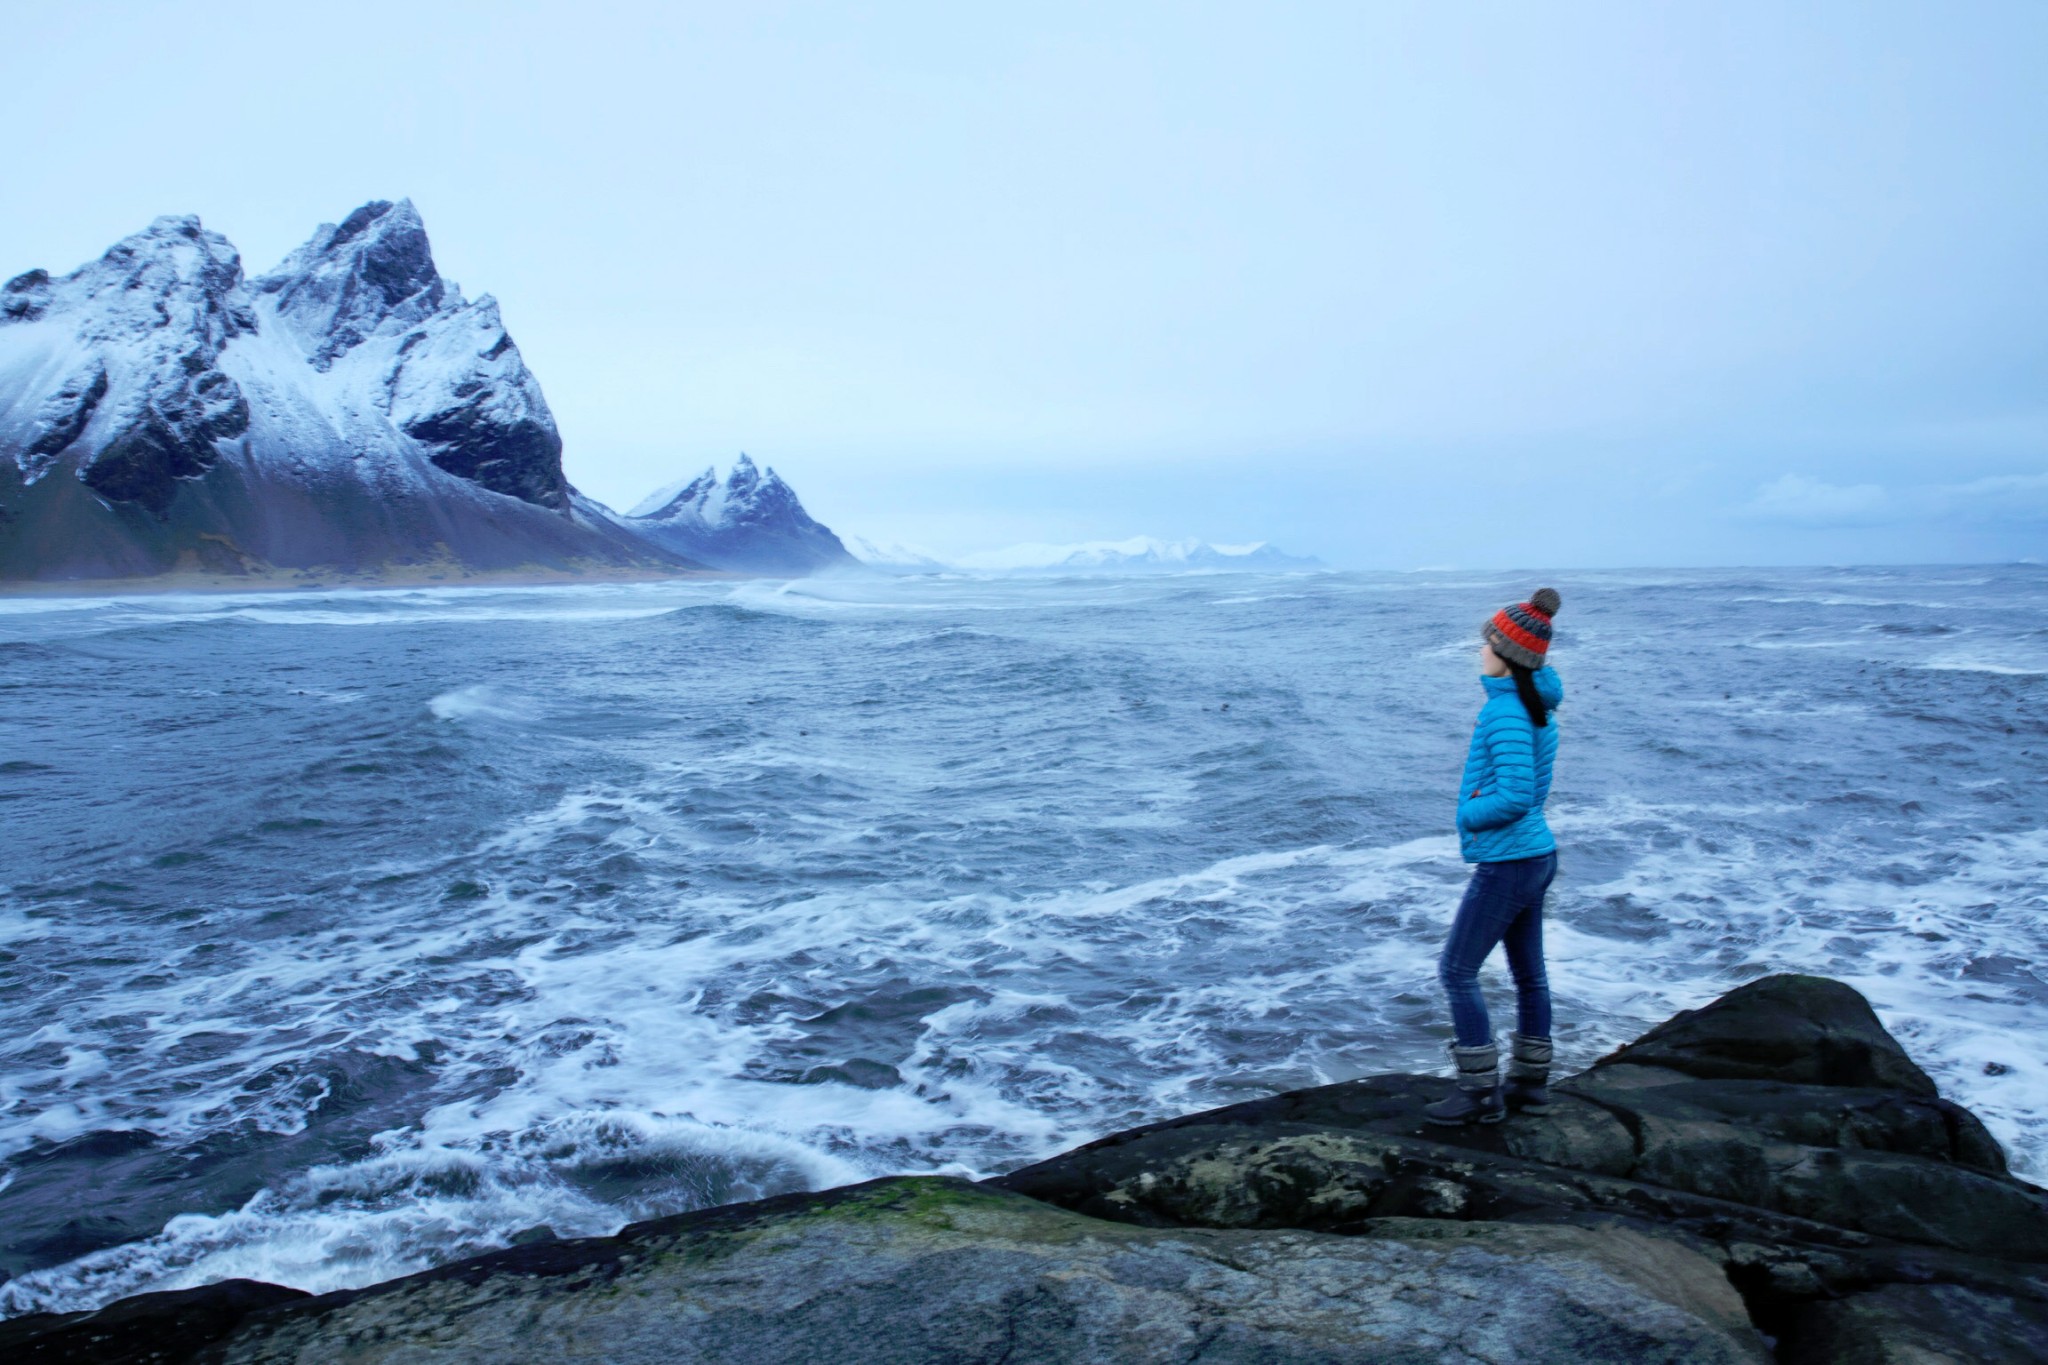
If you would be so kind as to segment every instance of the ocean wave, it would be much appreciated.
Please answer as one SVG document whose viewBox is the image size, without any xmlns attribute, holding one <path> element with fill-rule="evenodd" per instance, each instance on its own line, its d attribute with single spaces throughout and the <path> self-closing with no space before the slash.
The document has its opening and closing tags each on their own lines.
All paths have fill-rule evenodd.
<svg viewBox="0 0 2048 1365">
<path fill-rule="evenodd" d="M 437 719 L 445 721 L 489 721 L 529 726 L 541 720 L 545 712 L 535 700 L 489 684 L 471 684 L 439 694 L 429 700 L 428 709 Z"/>
<path fill-rule="evenodd" d="M 2007 660 L 1997 660 L 1957 656 L 1950 656 L 1921 662 L 1918 667 L 1933 671 L 1970 672 L 2019 677 L 2048 676 L 2048 664 L 2015 663 Z"/>
<path fill-rule="evenodd" d="M 72 616 L 31 614 L 13 702 L 39 811 L 19 829 L 0 925 L 17 991 L 0 1004 L 0 1225 L 70 1217 L 48 1172 L 103 1173 L 105 1193 L 172 1214 L 157 1232 L 24 1273 L 0 1290 L 0 1312 L 88 1307 L 121 1294 L 238 1274 L 321 1289 L 367 1282 L 493 1246 L 538 1223 L 568 1236 L 715 1201 L 900 1171 L 992 1175 L 1135 1122 L 1375 1071 L 1440 1070 L 1448 1031 L 1433 962 L 1465 882 L 1446 791 L 1479 702 L 1472 630 L 1524 577 L 1326 575 L 1261 603 L 1255 629 L 1212 609 L 1259 589 L 1225 581 L 974 581 L 448 594 L 310 603 L 314 612 L 418 617 L 415 632 L 298 632 L 240 618 L 233 638 L 174 625 L 77 643 Z M 1848 579 L 1750 571 L 1567 578 L 1556 653 L 1572 694 L 1552 816 L 1564 852 L 1548 921 L 1560 1065 L 1578 1068 L 1654 1021 L 1771 970 L 1819 971 L 1855 983 L 1951 1097 L 1981 1112 L 2025 1173 L 2048 1161 L 2048 1072 L 2012 1042 L 2040 1032 L 2048 955 L 2048 788 L 2021 780 L 2034 733 L 2009 734 L 2015 682 L 1913 663 L 2031 661 L 1975 642 L 2048 625 L 2012 580 L 1904 576 L 1869 595 L 1957 599 L 1925 633 L 1883 632 L 1890 608 L 1730 602 L 1732 591 L 1838 593 Z M 87 657 L 99 705 L 78 705 L 77 672 Z M 1751 648 L 1775 630 L 1822 648 Z M 202 1167 L 261 1179 L 152 1177 Z M 1483 976 L 1497 1006 L 1508 1002 L 1498 962 Z M 645 621 L 582 613 L 660 607 Z"/>
</svg>

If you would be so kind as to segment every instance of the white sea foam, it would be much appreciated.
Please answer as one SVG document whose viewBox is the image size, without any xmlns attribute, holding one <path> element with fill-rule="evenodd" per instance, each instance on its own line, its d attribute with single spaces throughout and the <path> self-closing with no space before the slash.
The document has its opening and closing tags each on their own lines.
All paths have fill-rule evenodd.
<svg viewBox="0 0 2048 1365">
<path fill-rule="evenodd" d="M 219 673 L 217 632 L 181 656 L 154 636 L 119 643 L 97 682 L 160 729 L 82 730 L 59 758 L 161 734 L 152 762 L 98 774 L 108 802 L 128 783 L 194 808 L 168 833 L 135 804 L 100 826 L 56 800 L 45 815 L 78 823 L 54 854 L 25 843 L 0 913 L 0 939 L 49 991 L 0 1048 L 0 1155 L 104 1129 L 148 1128 L 165 1150 L 227 1133 L 318 1138 L 347 1103 L 367 1106 L 363 1133 L 229 1212 L 176 1218 L 159 1234 L 0 1286 L 0 1311 L 86 1307 L 121 1294 L 238 1274 L 321 1289 L 366 1282 L 489 1247 L 538 1222 L 570 1235 L 714 1201 L 909 1170 L 988 1175 L 1118 1128 L 1248 1096 L 1381 1070 L 1437 1070 L 1447 1031 L 1433 961 L 1467 873 L 1444 817 L 1473 707 L 1471 623 L 1526 583 L 1476 575 L 1448 579 L 1322 576 L 1263 602 L 1258 633 L 1208 610 L 1245 583 L 884 580 L 381 597 L 313 604 L 313 611 L 451 617 L 396 638 L 353 633 L 346 684 L 306 667 L 257 677 L 265 704 L 294 692 L 341 703 L 254 713 Z M 1574 698 L 1552 817 L 1565 853 L 1547 924 L 1561 1064 L 1578 1067 L 1665 1016 L 1770 970 L 1819 971 L 1854 983 L 1951 1096 L 1980 1112 L 2027 1173 L 2048 1157 L 2048 1073 L 2016 1042 L 2040 1032 L 2048 954 L 2048 814 L 1996 685 L 1940 670 L 1866 675 L 1865 662 L 2004 657 L 1970 633 L 2025 614 L 2007 584 L 1981 613 L 1941 617 L 1947 634 L 1879 636 L 1887 608 L 1790 604 L 1702 637 L 1712 657 L 1674 673 L 1655 649 L 1685 613 L 1729 610 L 1724 579 L 1668 574 L 1648 610 L 1626 574 L 1567 582 L 1558 653 Z M 472 629 L 518 612 L 661 608 L 551 662 L 530 635 Z M 364 823 L 349 802 L 386 791 L 419 813 L 419 829 Z M 1767 625 L 1829 642 L 1823 649 L 1747 650 Z M 240 783 L 256 794 L 224 815 L 200 802 Z M 240 617 L 233 629 L 272 642 L 284 623 Z M 582 717 L 630 721 L 557 742 Z M 1510 1002 L 1498 961 L 1483 975 L 1500 1009 Z M 175 739 L 205 720 L 206 747 Z"/>
<path fill-rule="evenodd" d="M 398 1048 L 415 1032 L 467 1051 L 469 1067 L 515 1066 L 519 1083 L 484 1100 L 443 1104 L 369 1162 L 314 1170 L 227 1216 L 178 1218 L 157 1237 L 23 1277 L 0 1291 L 0 1305 L 14 1313 L 241 1275 L 325 1289 L 366 1282 L 492 1245 L 537 1222 L 567 1234 L 596 1233 L 675 1204 L 620 1209 L 579 1191 L 575 1170 L 610 1157 L 704 1159 L 682 1202 L 844 1182 L 897 1168 L 987 1174 L 961 1130 L 1002 1133 L 1023 1158 L 1094 1135 L 1056 1111 L 1166 1114 L 1216 1100 L 1215 1079 L 1235 1068 L 1222 1035 L 1250 1020 L 1343 1017 L 1327 1008 L 1429 987 L 1432 958 L 1462 874 L 1451 840 L 1437 836 L 1383 848 L 1320 846 L 1233 858 L 1166 878 L 1024 900 L 983 897 L 931 905 L 831 893 L 789 903 L 771 923 L 749 922 L 742 904 L 709 907 L 725 929 L 665 942 L 637 935 L 596 951 L 564 952 L 564 943 L 603 924 L 500 901 L 490 931 L 514 940 L 552 918 L 551 935 L 469 968 L 510 973 L 520 987 L 485 1020 L 493 1036 L 450 1037 L 443 1001 L 424 1002 L 413 1024 L 387 1019 L 381 1045 Z M 1549 938 L 1566 1064 L 1583 1063 L 1657 1019 L 1763 970 L 1826 963 L 1872 997 L 1889 1026 L 1935 1066 L 1946 1091 L 1979 1109 L 2002 1139 L 2024 1149 L 2037 1139 L 2048 1074 L 2011 1043 L 2033 1009 L 2020 999 L 1960 1013 L 1942 981 L 1967 929 L 1985 949 L 1984 905 L 2048 857 L 2048 838 L 1980 841 L 1967 872 L 1878 902 L 1868 881 L 1803 889 L 1798 869 L 1752 844 L 1676 847 L 1605 883 L 1559 886 Z M 812 976 L 794 963 L 840 961 L 855 971 L 881 957 L 921 979 L 973 977 L 993 989 L 923 1014 L 898 1087 L 741 1080 L 764 1048 L 793 1031 L 788 1016 L 745 1027 L 705 1006 L 721 983 Z M 401 939 L 395 924 L 298 946 L 296 968 L 272 958 L 262 969 L 271 984 L 332 999 L 338 975 L 380 979 L 397 951 L 458 958 L 474 929 L 460 924 Z M 1356 1051 L 1321 1023 L 1239 1081 L 1302 1084 L 1368 1069 L 1433 1067 L 1432 1039 L 1385 1040 Z M 1130 1058 L 1136 1088 L 1105 1089 L 1103 1072 L 1046 1055 L 1013 1026 L 1037 1012 L 1084 1019 L 1097 1044 Z M 606 837 L 626 848 L 661 840 L 656 808 L 586 794 L 507 837 L 509 849 L 598 810 L 629 817 Z M 1658 908 L 1651 942 L 1578 928 L 1572 907 L 1620 898 Z M 2045 905 L 2020 904 L 2001 915 L 2005 947 L 2038 953 Z M 1657 810 L 1634 802 L 1565 822 L 1582 835 L 1641 824 Z M 1853 971 L 1827 942 L 1846 931 L 1863 936 L 1869 960 Z M 1255 973 L 1215 976 L 1194 963 L 1235 957 L 1267 964 Z M 1125 1004 L 1108 1012 L 1087 1004 L 1088 987 L 1113 981 Z M 220 1014 L 187 1018 L 185 1035 L 221 1027 Z M 1662 817 L 1681 828 L 1703 812 L 1665 808 Z M 577 1021 L 570 1047 L 550 1032 L 562 1018 Z M 1015 1098 L 1058 1093 L 1053 1109 Z M 1984 1063 L 2006 1068 L 1987 1085 Z"/>
<path fill-rule="evenodd" d="M 489 721 L 512 724 L 533 724 L 542 718 L 542 708 L 534 700 L 489 684 L 471 684 L 434 696 L 427 705 L 436 718 L 445 721 Z"/>
<path fill-rule="evenodd" d="M 1975 672 L 2006 676 L 2048 676 L 2048 664 L 2034 665 L 2003 660 L 1996 660 L 1952 655 L 1924 661 L 1917 666 L 1928 670 L 1945 671 Z"/>
<path fill-rule="evenodd" d="M 190 593 L 108 598 L 0 598 L 0 618 L 20 617 L 26 626 L 39 617 L 66 617 L 62 625 L 83 632 L 234 622 L 275 626 L 396 628 L 491 622 L 580 622 L 627 621 L 664 615 L 681 608 L 712 603 L 724 596 L 724 585 L 679 581 L 619 584 L 551 585 L 495 590 L 472 588 L 354 589 L 207 594 Z"/>
</svg>

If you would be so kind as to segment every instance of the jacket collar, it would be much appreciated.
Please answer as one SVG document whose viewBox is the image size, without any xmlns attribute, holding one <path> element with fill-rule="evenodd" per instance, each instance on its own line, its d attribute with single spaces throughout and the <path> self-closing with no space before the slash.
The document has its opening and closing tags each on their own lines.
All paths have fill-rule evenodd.
<svg viewBox="0 0 2048 1365">
<path fill-rule="evenodd" d="M 1560 706 L 1564 699 L 1564 688 L 1557 674 L 1547 666 L 1531 674 L 1535 685 L 1546 706 L 1553 710 Z M 1489 698 L 1516 695 L 1516 688 L 1512 675 L 1496 678 L 1481 674 L 1480 679 Z"/>
</svg>

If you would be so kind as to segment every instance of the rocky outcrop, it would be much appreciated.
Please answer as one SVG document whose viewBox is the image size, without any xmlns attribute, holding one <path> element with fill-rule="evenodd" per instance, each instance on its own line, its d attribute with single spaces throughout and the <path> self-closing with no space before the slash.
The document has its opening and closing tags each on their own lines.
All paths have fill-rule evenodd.
<svg viewBox="0 0 2048 1365">
<path fill-rule="evenodd" d="M 471 301 L 437 272 L 423 225 L 410 203 L 376 201 L 320 230 L 273 271 L 246 281 L 235 248 L 191 216 L 161 218 L 64 278 L 33 270 L 0 287 L 0 581 L 129 578 L 178 572 L 245 577 L 499 571 L 680 571 L 703 566 L 621 529 L 609 512 L 577 496 L 562 474 L 562 440 L 546 402 L 488 296 Z"/>
<path fill-rule="evenodd" d="M 2048 1359 L 2048 1193 L 2009 1175 L 1998 1147 L 1970 1113 L 1941 1098 L 1852 989 L 1820 978 L 1773 976 L 1673 1020 L 1558 1087 L 1555 1111 L 1492 1128 L 1432 1129 L 1418 1117 L 1443 1080 L 1388 1075 L 1272 1097 L 1125 1132 L 985 1183 L 909 1177 L 716 1209 L 629 1227 L 616 1237 L 535 1242 L 368 1289 L 314 1297 L 243 1282 L 0 1325 L 8 1360 L 503 1361 L 571 1356 L 612 1361 L 1375 1361 L 1998 1362 Z"/>
<path fill-rule="evenodd" d="M 763 471 L 743 452 L 724 481 L 712 467 L 690 480 L 655 492 L 619 521 L 621 525 L 668 551 L 726 570 L 749 573 L 801 575 L 860 566 L 836 535 L 808 514 L 792 488 L 770 468 Z"/>
<path fill-rule="evenodd" d="M 615 1237 L 523 1246 L 365 1291 L 264 1306 L 242 1282 L 210 1320 L 190 1295 L 133 1302 L 15 1337 L 13 1360 L 118 1360 L 149 1315 L 165 1318 L 164 1337 L 186 1336 L 164 1360 L 506 1362 L 568 1357 L 614 1362 L 845 1361 L 1175 1362 L 1194 1359 L 1294 1362 L 1500 1360 L 1749 1362 L 1766 1358 L 1736 1294 L 1695 1251 L 1638 1237 L 1566 1228 L 1509 1228 L 1490 1238 L 1441 1236 L 1434 1226 L 1366 1240 L 1287 1231 L 1156 1230 L 1099 1222 L 1004 1190 L 941 1178 L 899 1178 L 634 1225 Z"/>
<path fill-rule="evenodd" d="M 2048 1357 L 2048 1193 L 2008 1176 L 2000 1149 L 1973 1114 L 1941 1098 L 1853 989 L 1823 978 L 1784 976 L 1763 979 L 1660 1026 L 1557 1088 L 1553 1112 L 1491 1128 L 1436 1129 L 1418 1121 L 1420 1104 L 1442 1092 L 1441 1080 L 1384 1076 L 1274 1097 L 1115 1135 L 995 1183 L 1093 1216 L 1150 1227 L 1292 1227 L 1365 1237 L 1421 1219 L 1473 1226 L 1526 1225 L 1620 1228 L 1698 1249 L 1743 1294 L 1753 1318 L 1789 1361 L 1841 1359 L 1819 1345 L 1929 1312 L 1908 1290 L 1937 1284 L 2024 1349 L 2014 1360 Z M 1960 1353 L 1956 1360 L 2008 1358 Z"/>
</svg>

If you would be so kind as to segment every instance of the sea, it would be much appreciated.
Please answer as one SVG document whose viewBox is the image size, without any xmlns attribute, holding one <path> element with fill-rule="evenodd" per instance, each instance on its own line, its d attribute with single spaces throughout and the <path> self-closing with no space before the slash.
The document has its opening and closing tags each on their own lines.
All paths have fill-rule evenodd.
<svg viewBox="0 0 2048 1365">
<path fill-rule="evenodd" d="M 1376 1072 L 1444 1072 L 1448 1022 L 1433 963 L 1466 876 L 1452 827 L 1456 785 L 1481 690 L 1475 660 L 1481 619 L 1546 582 L 1563 593 L 1552 656 L 1567 688 L 1551 814 L 1562 867 L 1545 913 L 1560 1065 L 1575 1070 L 1656 1022 L 1769 972 L 1819 972 L 1851 983 L 1948 1096 L 1980 1114 L 2027 1177 L 2048 1171 L 2048 567 L 1041 578 L 933 576 L 0 600 L 0 1314 L 90 1308 L 129 1294 L 241 1276 L 322 1291 L 372 1282 L 537 1236 L 587 1236 L 676 1211 L 903 1172 L 988 1177 L 1148 1120 Z M 1484 975 L 1502 1032 L 1514 1025 L 1499 958 Z"/>
</svg>

